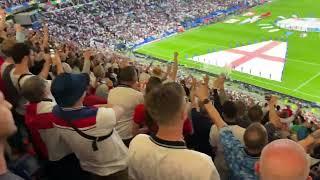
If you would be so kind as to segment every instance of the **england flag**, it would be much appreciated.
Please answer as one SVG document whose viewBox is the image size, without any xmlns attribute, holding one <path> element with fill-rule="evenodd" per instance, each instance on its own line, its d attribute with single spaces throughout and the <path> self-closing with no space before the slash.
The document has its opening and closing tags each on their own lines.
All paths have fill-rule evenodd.
<svg viewBox="0 0 320 180">
<path fill-rule="evenodd" d="M 230 67 L 234 70 L 260 77 L 282 82 L 281 81 L 286 59 L 287 47 L 287 42 L 273 41 L 271 40 L 258 43 L 226 50 L 193 57 L 192 60 L 195 61 L 221 67 Z"/>
</svg>

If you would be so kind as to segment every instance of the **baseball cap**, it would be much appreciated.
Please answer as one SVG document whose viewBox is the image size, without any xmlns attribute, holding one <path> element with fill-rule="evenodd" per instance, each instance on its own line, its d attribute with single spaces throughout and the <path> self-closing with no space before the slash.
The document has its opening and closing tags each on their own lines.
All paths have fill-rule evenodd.
<svg viewBox="0 0 320 180">
<path fill-rule="evenodd" d="M 74 105 L 82 96 L 85 91 L 86 91 L 90 81 L 89 75 L 85 73 L 77 74 L 66 73 L 62 73 L 55 78 L 52 83 L 51 88 L 52 95 L 53 95 L 57 103 L 60 107 L 69 107 Z"/>
</svg>

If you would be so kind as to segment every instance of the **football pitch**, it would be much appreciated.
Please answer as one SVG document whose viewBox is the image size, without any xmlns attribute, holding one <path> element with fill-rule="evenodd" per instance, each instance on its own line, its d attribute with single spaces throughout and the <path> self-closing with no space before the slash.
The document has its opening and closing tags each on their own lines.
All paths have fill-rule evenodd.
<svg viewBox="0 0 320 180">
<path fill-rule="evenodd" d="M 271 16 L 253 23 L 241 24 L 239 23 L 251 17 L 241 15 L 228 17 L 226 20 L 231 19 L 235 19 L 239 22 L 229 23 L 221 22 L 192 29 L 153 43 L 147 44 L 135 50 L 136 52 L 161 59 L 171 61 L 174 51 L 179 52 L 180 56 L 179 64 L 212 73 L 217 74 L 224 72 L 226 68 L 220 67 L 212 63 L 210 64 L 193 60 L 193 56 L 198 56 L 205 55 L 212 52 L 226 51 L 232 48 L 243 46 L 257 42 L 269 41 L 270 39 L 274 40 L 287 42 L 287 49 L 285 63 L 283 68 L 281 81 L 277 81 L 238 71 L 233 70 L 230 75 L 232 79 L 255 85 L 264 88 L 309 101 L 320 103 L 320 32 L 309 32 L 306 34 L 296 31 L 291 31 L 279 28 L 280 30 L 274 32 L 270 32 L 270 28 L 263 28 L 262 24 L 268 24 L 276 30 L 275 20 L 280 17 L 289 18 L 293 17 L 306 18 L 320 18 L 320 0 L 273 0 L 273 1 L 249 10 L 257 15 L 271 12 Z M 266 70 L 274 68 L 266 63 L 264 67 Z"/>
</svg>

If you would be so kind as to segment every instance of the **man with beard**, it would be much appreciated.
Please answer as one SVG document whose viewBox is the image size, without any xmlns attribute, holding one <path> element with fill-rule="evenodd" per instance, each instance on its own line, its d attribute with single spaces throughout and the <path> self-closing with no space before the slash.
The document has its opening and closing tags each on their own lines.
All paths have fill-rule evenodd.
<svg viewBox="0 0 320 180">
<path fill-rule="evenodd" d="M 6 94 L 6 98 L 13 106 L 12 111 L 14 118 L 16 124 L 18 128 L 18 132 L 13 136 L 9 140 L 9 144 L 18 151 L 27 151 L 26 147 L 23 141 L 27 140 L 27 135 L 25 127 L 24 122 L 25 107 L 24 106 L 27 102 L 20 94 L 21 88 L 26 80 L 34 76 L 29 69 L 33 63 L 32 52 L 30 48 L 27 44 L 23 43 L 16 43 L 11 50 L 11 56 L 13 60 L 14 64 L 10 64 L 8 61 L 4 63 L 1 68 L 1 76 L 5 83 Z M 45 62 L 41 72 L 37 75 L 45 79 L 47 78 L 51 65 L 51 59 L 50 55 L 44 55 Z"/>
</svg>

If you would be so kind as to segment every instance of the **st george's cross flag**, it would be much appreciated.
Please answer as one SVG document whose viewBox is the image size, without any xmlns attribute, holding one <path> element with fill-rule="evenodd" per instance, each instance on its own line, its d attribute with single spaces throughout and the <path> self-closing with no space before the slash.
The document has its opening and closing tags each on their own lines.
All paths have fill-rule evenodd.
<svg viewBox="0 0 320 180">
<path fill-rule="evenodd" d="M 221 67 L 225 67 L 227 66 L 237 71 L 253 75 L 277 81 L 281 81 L 286 59 L 287 47 L 287 42 L 274 41 L 270 40 L 271 41 L 266 41 L 249 45 L 239 47 L 231 49 L 215 52 L 193 57 L 192 60 L 203 63 Z"/>
</svg>

